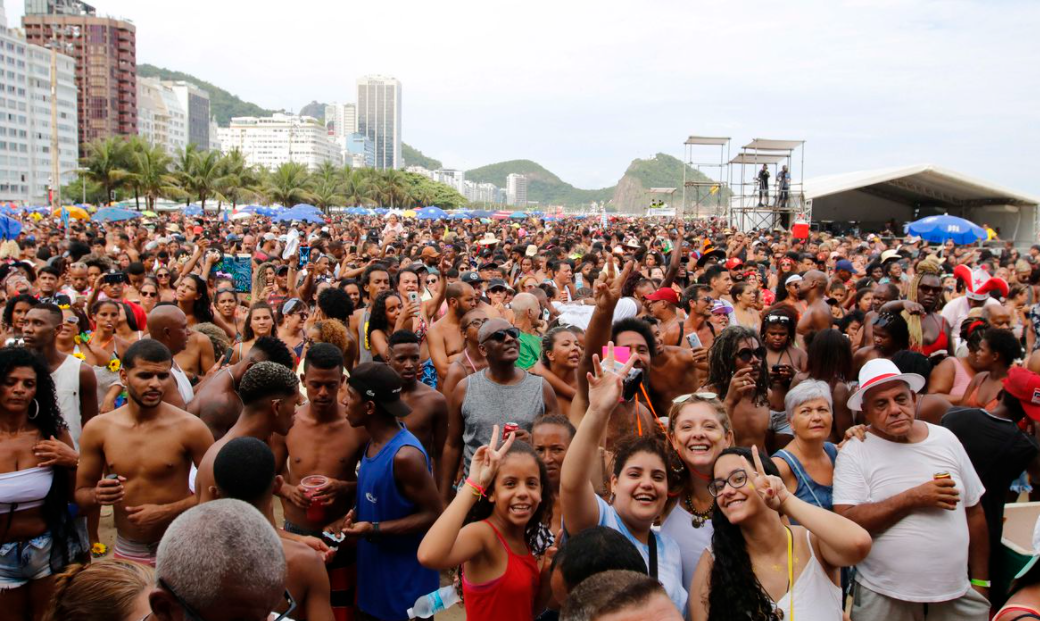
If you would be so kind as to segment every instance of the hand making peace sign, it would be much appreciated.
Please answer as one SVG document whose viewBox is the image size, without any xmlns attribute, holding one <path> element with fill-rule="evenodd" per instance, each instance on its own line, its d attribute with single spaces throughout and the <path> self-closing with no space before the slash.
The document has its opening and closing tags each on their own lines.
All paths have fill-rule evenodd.
<svg viewBox="0 0 1040 621">
<path fill-rule="evenodd" d="M 503 458 L 513 443 L 516 437 L 516 433 L 510 433 L 500 447 L 498 445 L 501 438 L 499 425 L 494 425 L 489 443 L 477 449 L 471 461 L 470 468 L 470 478 L 486 489 L 492 482 L 499 466 Z"/>
<path fill-rule="evenodd" d="M 752 487 L 760 496 L 765 504 L 775 511 L 780 512 L 781 507 L 790 495 L 782 479 L 778 476 L 767 474 L 764 469 L 757 446 L 752 446 L 752 452 L 755 474 L 751 478 Z"/>
</svg>

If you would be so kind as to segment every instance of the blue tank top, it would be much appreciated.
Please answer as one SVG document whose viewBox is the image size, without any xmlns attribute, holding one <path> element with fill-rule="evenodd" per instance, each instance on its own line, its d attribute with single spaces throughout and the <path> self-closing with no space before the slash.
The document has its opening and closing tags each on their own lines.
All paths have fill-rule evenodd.
<svg viewBox="0 0 1040 621">
<path fill-rule="evenodd" d="M 426 532 L 419 532 L 407 535 L 385 536 L 359 540 L 357 551 L 357 589 L 358 607 L 370 616 L 382 619 L 408 619 L 407 611 L 419 597 L 436 590 L 439 586 L 439 576 L 436 571 L 424 568 L 417 562 L 417 550 Z M 363 456 L 358 476 L 356 510 L 357 521 L 386 522 L 414 514 L 418 507 L 401 493 L 394 475 L 394 457 L 403 447 L 410 446 L 422 452 L 429 471 L 430 461 L 420 441 L 403 427 L 374 457 Z"/>
<path fill-rule="evenodd" d="M 784 449 L 777 451 L 774 455 L 784 460 L 792 470 L 798 483 L 797 488 L 794 493 L 796 497 L 806 502 L 828 510 L 833 510 L 833 486 L 819 484 L 809 476 L 798 458 Z M 829 442 L 824 442 L 824 449 L 833 466 L 837 455 L 837 447 Z M 797 523 L 791 520 L 792 525 Z"/>
</svg>

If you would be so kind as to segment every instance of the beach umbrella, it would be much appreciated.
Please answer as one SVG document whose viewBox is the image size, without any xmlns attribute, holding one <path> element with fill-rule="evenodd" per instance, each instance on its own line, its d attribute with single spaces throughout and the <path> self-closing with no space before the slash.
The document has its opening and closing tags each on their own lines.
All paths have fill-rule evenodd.
<svg viewBox="0 0 1040 621">
<path fill-rule="evenodd" d="M 0 237 L 4 240 L 10 240 L 15 238 L 22 232 L 22 223 L 7 216 L 0 215 Z"/>
<path fill-rule="evenodd" d="M 949 239 L 960 245 L 972 244 L 978 241 L 987 239 L 988 235 L 983 228 L 967 220 L 958 217 L 947 215 L 927 217 L 911 223 L 905 228 L 908 234 L 920 237 L 924 240 L 933 243 L 944 243 Z"/>
<path fill-rule="evenodd" d="M 277 214 L 272 217 L 274 222 L 282 222 L 297 221 L 311 223 L 322 223 L 325 221 L 323 216 L 305 210 L 301 212 L 295 212 L 292 210 L 285 210 Z"/>
<path fill-rule="evenodd" d="M 411 218 L 412 218 L 416 217 L 417 213 L 415 210 L 413 210 L 409 209 L 402 212 L 402 217 Z"/>
<path fill-rule="evenodd" d="M 252 218 L 258 214 L 251 212 L 241 211 L 231 215 L 229 219 L 237 221 L 240 220 L 244 220 Z"/>
<path fill-rule="evenodd" d="M 510 214 L 510 218 L 515 219 L 523 219 L 527 217 L 529 215 L 525 212 L 521 211 L 515 211 Z"/>
<path fill-rule="evenodd" d="M 51 213 L 51 209 L 49 207 L 37 206 L 25 207 L 25 211 L 29 213 L 45 215 Z"/>
<path fill-rule="evenodd" d="M 101 208 L 93 217 L 94 221 L 101 222 L 118 222 L 130 220 L 142 217 L 142 214 L 138 212 L 120 208 Z"/>
<path fill-rule="evenodd" d="M 142 216 L 150 218 L 155 218 L 159 216 L 156 212 L 149 210 L 145 210 L 147 211 L 142 212 Z"/>
<path fill-rule="evenodd" d="M 304 211 L 309 211 L 320 214 L 322 213 L 321 209 L 313 205 L 303 203 L 299 203 L 292 207 L 293 210 Z"/>
<path fill-rule="evenodd" d="M 492 219 L 501 220 L 510 218 L 512 214 L 511 212 L 503 210 L 494 212 L 491 216 Z"/>
<path fill-rule="evenodd" d="M 203 209 L 200 205 L 196 204 L 191 204 L 183 210 L 184 215 L 191 216 L 199 216 L 203 214 Z"/>
<path fill-rule="evenodd" d="M 63 208 L 68 212 L 68 217 L 72 219 L 86 220 L 90 220 L 91 218 L 87 211 L 79 207 L 71 206 L 67 206 L 53 211 L 51 215 L 57 217 L 61 217 Z"/>
<path fill-rule="evenodd" d="M 447 212 L 437 207 L 432 206 L 416 210 L 417 218 L 425 220 L 447 219 L 449 216 Z"/>
<path fill-rule="evenodd" d="M 471 212 L 470 211 L 470 215 L 475 218 L 489 218 L 495 213 L 487 210 L 475 210 Z"/>
</svg>

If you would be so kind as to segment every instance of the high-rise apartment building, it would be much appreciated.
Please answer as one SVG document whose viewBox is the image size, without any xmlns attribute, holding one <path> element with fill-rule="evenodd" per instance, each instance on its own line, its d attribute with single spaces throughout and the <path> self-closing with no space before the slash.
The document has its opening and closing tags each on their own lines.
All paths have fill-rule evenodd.
<svg viewBox="0 0 1040 621">
<path fill-rule="evenodd" d="M 273 171 L 286 162 L 301 163 L 313 170 L 325 162 L 341 165 L 341 150 L 330 138 L 323 122 L 308 116 L 295 116 L 275 113 L 272 117 L 233 117 L 228 128 L 220 128 L 218 135 L 222 151 L 226 153 L 236 149 L 242 153 L 248 165 L 258 165 Z"/>
<path fill-rule="evenodd" d="M 176 156 L 179 151 L 184 149 L 189 142 L 188 135 L 188 114 L 172 87 L 156 78 L 142 78 L 137 80 L 138 96 L 138 135 L 151 143 L 162 147 L 171 156 Z"/>
<path fill-rule="evenodd" d="M 350 137 L 350 135 L 358 132 L 357 125 L 357 108 L 356 104 L 350 103 L 333 103 L 325 106 L 325 120 L 326 126 L 330 128 L 336 138 Z"/>
<path fill-rule="evenodd" d="M 507 183 L 506 187 L 507 203 L 519 207 L 526 207 L 528 200 L 527 194 L 528 188 L 528 180 L 525 175 L 513 173 L 507 176 Z"/>
<path fill-rule="evenodd" d="M 357 79 L 357 131 L 373 141 L 375 149 L 375 169 L 396 169 L 402 167 L 401 140 L 401 82 L 391 77 L 372 75 Z"/>
<path fill-rule="evenodd" d="M 97 16 L 93 7 L 77 0 L 27 0 L 23 26 L 29 43 L 42 46 L 54 40 L 76 61 L 77 115 L 79 126 L 79 145 L 82 153 L 88 143 L 116 135 L 137 135 L 136 28 L 132 23 L 117 19 Z"/>
<path fill-rule="evenodd" d="M 5 68 L 0 74 L 0 200 L 47 205 L 52 173 L 50 68 L 51 50 L 30 43 L 16 30 L 8 30 L 2 0 L 0 0 L 0 67 Z M 74 180 L 78 162 L 76 67 L 74 59 L 64 54 L 57 54 L 57 125 L 60 183 L 66 184 Z"/>
<path fill-rule="evenodd" d="M 210 100 L 208 92 L 189 82 L 183 81 L 164 81 L 163 84 L 171 90 L 179 101 L 182 108 L 187 113 L 188 143 L 193 144 L 201 150 L 210 150 Z"/>
</svg>

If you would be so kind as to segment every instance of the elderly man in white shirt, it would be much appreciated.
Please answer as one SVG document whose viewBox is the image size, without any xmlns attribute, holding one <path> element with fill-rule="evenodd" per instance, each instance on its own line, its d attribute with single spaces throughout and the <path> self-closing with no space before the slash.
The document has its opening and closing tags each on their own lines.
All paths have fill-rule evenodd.
<svg viewBox="0 0 1040 621">
<path fill-rule="evenodd" d="M 990 607 L 988 600 L 988 534 L 981 499 L 985 490 L 959 440 L 947 429 L 915 419 L 916 394 L 925 384 L 923 376 L 902 372 L 888 359 L 874 359 L 863 366 L 859 377 L 861 388 L 848 400 L 850 410 L 862 411 L 869 425 L 864 440 L 848 442 L 839 454 L 834 473 L 834 510 L 869 531 L 875 540 L 870 554 L 857 568 L 852 618 L 858 621 L 987 620 Z"/>
</svg>

